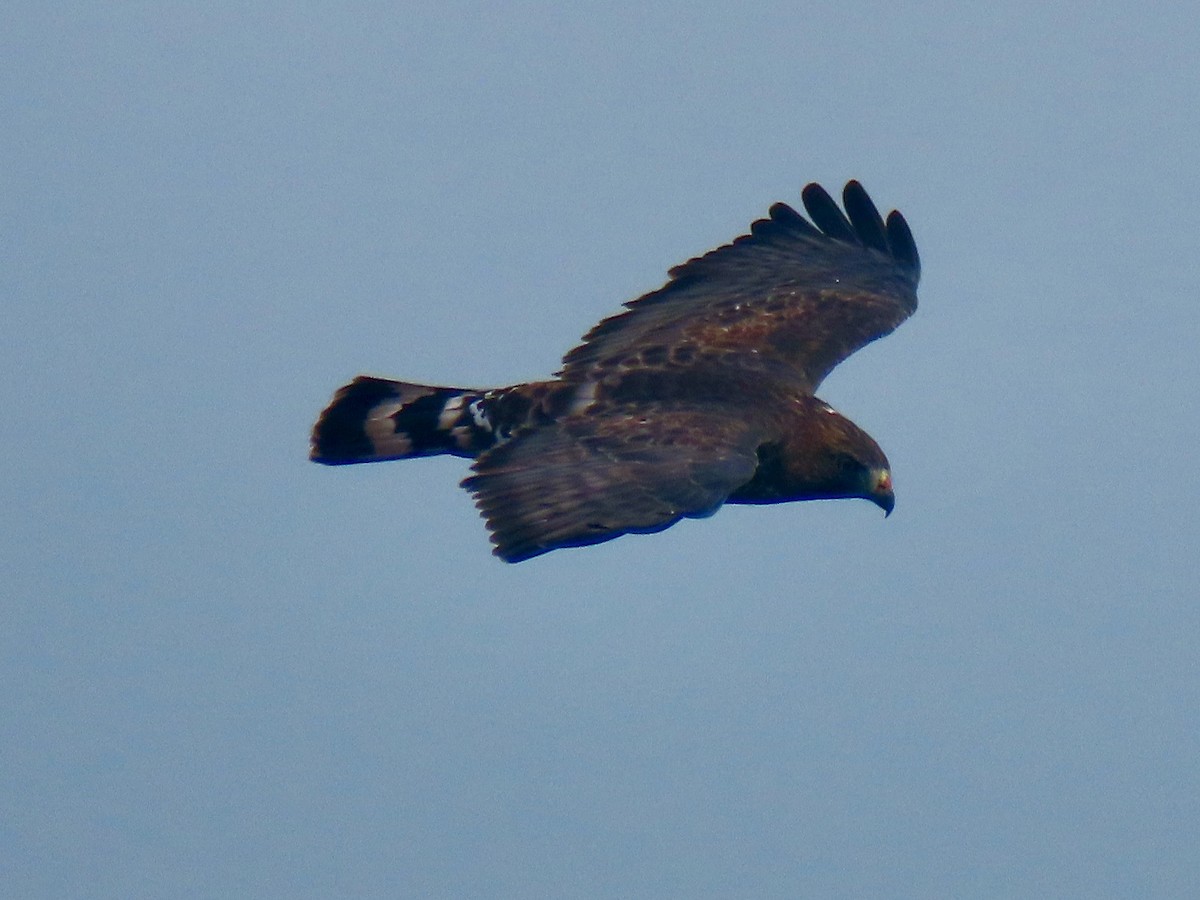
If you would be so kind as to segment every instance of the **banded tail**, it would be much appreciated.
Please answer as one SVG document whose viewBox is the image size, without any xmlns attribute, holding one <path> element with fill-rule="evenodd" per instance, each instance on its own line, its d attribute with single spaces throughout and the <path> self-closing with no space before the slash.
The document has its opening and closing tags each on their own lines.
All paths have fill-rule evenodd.
<svg viewBox="0 0 1200 900">
<path fill-rule="evenodd" d="M 313 429 L 311 440 L 311 460 L 328 465 L 343 465 L 442 454 L 474 458 L 507 435 L 494 426 L 488 415 L 488 392 L 471 389 L 423 385 L 360 375 L 338 391 L 330 405 L 323 411 Z"/>
</svg>

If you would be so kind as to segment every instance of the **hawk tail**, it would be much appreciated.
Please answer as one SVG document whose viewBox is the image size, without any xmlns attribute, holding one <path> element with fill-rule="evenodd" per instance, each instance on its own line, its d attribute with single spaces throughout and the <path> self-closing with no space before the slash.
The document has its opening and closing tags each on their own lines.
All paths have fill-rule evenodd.
<svg viewBox="0 0 1200 900">
<path fill-rule="evenodd" d="M 470 389 L 424 385 L 360 375 L 338 391 L 330 404 L 321 414 L 312 431 L 310 457 L 314 461 L 328 465 L 343 465 L 441 454 L 474 457 L 496 441 L 489 422 L 479 406 L 485 392 Z"/>
</svg>

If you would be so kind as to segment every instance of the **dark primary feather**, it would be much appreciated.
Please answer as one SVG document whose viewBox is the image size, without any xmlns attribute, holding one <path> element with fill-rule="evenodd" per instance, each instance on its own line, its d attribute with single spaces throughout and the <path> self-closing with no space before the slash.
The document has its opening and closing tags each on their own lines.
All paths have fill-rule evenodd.
<svg viewBox="0 0 1200 900">
<path fill-rule="evenodd" d="M 880 253 L 889 254 L 889 249 L 885 224 L 876 207 L 858 181 L 852 181 L 847 184 L 843 195 L 846 212 L 853 227 L 853 231 L 865 246 Z"/>
<path fill-rule="evenodd" d="M 885 223 L 860 183 L 851 180 L 842 195 L 848 216 L 820 186 L 808 184 L 802 196 L 812 223 L 782 202 L 771 207 L 769 217 L 753 223 L 749 234 L 670 270 L 671 280 L 661 288 L 626 304 L 626 311 L 599 322 L 563 360 L 562 378 L 570 379 L 601 378 L 606 370 L 642 364 L 639 354 L 650 348 L 660 349 L 672 362 L 681 356 L 731 367 L 776 368 L 811 393 L 835 365 L 862 346 L 890 332 L 916 310 L 920 260 L 907 225 L 899 212 L 892 212 Z"/>
<path fill-rule="evenodd" d="M 857 243 L 861 241 L 847 217 L 821 185 L 811 182 L 802 190 L 802 199 L 806 210 L 818 229 L 834 240 L 850 244 Z"/>
</svg>

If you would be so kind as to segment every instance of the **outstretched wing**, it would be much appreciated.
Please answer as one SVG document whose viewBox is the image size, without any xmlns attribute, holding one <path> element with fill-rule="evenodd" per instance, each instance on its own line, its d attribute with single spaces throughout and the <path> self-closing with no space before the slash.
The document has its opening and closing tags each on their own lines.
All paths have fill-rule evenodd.
<svg viewBox="0 0 1200 900">
<path fill-rule="evenodd" d="M 731 492 L 751 479 L 757 464 L 757 432 L 745 421 L 713 411 L 668 409 L 652 404 L 604 416 L 571 417 L 524 433 L 481 456 L 462 485 L 472 492 L 492 534 L 495 555 L 514 563 L 555 549 L 603 542 L 623 534 L 653 532 L 669 527 L 683 517 L 701 517 L 713 514 Z"/>
<path fill-rule="evenodd" d="M 844 213 L 820 185 L 809 184 L 801 195 L 811 222 L 782 202 L 771 207 L 768 218 L 753 222 L 750 233 L 671 270 L 667 285 L 626 304 L 627 311 L 599 322 L 563 360 L 563 378 L 600 380 L 607 371 L 640 367 L 683 366 L 705 363 L 743 367 L 785 366 L 811 392 L 840 361 L 866 344 L 891 332 L 916 309 L 919 257 L 909 228 L 901 213 L 893 211 L 885 222 L 859 182 L 850 180 L 843 191 Z"/>
</svg>

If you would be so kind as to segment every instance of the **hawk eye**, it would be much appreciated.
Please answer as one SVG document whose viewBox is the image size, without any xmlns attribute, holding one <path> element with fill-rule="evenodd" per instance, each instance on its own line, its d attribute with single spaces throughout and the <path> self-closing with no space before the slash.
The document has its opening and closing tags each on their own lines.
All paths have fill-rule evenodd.
<svg viewBox="0 0 1200 900">
<path fill-rule="evenodd" d="M 851 474 L 861 472 L 864 468 L 862 464 L 851 455 L 844 453 L 837 453 L 835 459 L 835 463 L 839 471 L 845 474 Z"/>
</svg>

